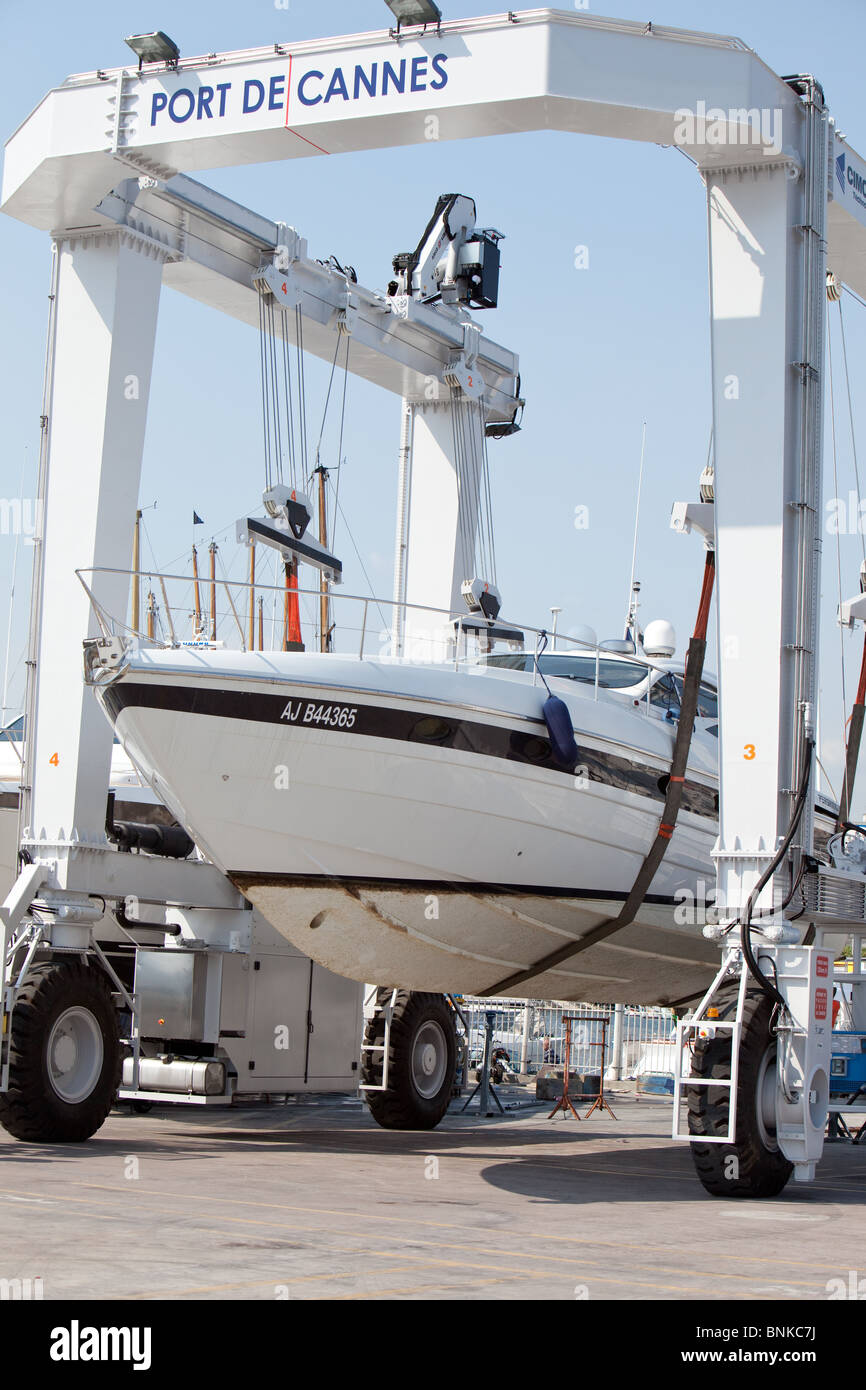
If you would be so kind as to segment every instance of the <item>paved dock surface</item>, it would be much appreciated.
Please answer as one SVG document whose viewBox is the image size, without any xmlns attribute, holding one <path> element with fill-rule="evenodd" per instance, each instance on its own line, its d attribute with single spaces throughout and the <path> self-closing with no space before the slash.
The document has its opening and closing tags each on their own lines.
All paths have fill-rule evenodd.
<svg viewBox="0 0 866 1390">
<path fill-rule="evenodd" d="M 670 1102 L 631 1096 L 611 1096 L 618 1118 L 546 1119 L 548 1107 L 513 1111 L 496 1120 L 450 1114 L 433 1133 L 398 1133 L 379 1130 L 360 1103 L 348 1100 L 224 1110 L 161 1107 L 142 1117 L 119 1109 L 87 1146 L 21 1145 L 0 1131 L 0 1279 L 42 1277 L 45 1298 L 189 1299 L 612 1299 L 825 1300 L 838 1284 L 866 1274 L 866 1145 L 830 1144 L 813 1185 L 794 1185 L 773 1201 L 721 1201 L 708 1198 L 694 1176 L 688 1147 L 669 1140 Z"/>
</svg>

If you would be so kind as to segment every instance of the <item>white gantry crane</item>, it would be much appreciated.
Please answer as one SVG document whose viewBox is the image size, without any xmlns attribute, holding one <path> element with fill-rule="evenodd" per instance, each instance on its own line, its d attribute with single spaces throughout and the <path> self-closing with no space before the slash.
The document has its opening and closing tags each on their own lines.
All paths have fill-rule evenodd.
<svg viewBox="0 0 866 1390">
<path fill-rule="evenodd" d="M 516 359 L 483 336 L 464 307 L 488 294 L 497 236 L 476 233 L 469 200 L 451 199 L 414 254 L 398 259 L 390 295 L 370 295 L 338 271 L 311 262 L 300 237 L 191 182 L 189 171 L 530 130 L 557 129 L 682 147 L 695 164 L 708 196 L 715 477 L 712 528 L 717 556 L 721 675 L 719 901 L 726 905 L 723 968 L 690 1033 L 696 1054 L 690 1135 L 702 1178 L 711 1190 L 755 1195 L 779 1190 L 790 1173 L 809 1179 L 822 1149 L 827 1103 L 834 951 L 838 939 L 866 932 L 866 880 L 841 850 L 832 868 L 811 859 L 820 508 L 825 270 L 866 296 L 866 165 L 837 133 L 817 80 L 778 77 L 737 39 L 543 9 L 441 23 L 435 6 L 420 0 L 415 12 L 433 22 L 374 33 L 185 60 L 161 34 L 137 43 L 141 63 L 74 76 L 50 93 L 6 145 L 3 211 L 51 234 L 57 249 L 52 351 L 45 408 L 44 517 L 35 608 L 38 644 L 28 715 L 31 748 L 22 837 L 30 861 L 2 911 L 8 941 L 38 890 L 45 942 L 81 949 L 87 942 L 90 895 L 156 897 L 205 916 L 239 909 L 233 889 L 206 867 L 114 854 L 102 837 L 111 734 L 80 678 L 81 640 L 91 632 L 89 602 L 72 578 L 75 569 L 124 569 L 129 513 L 137 494 L 159 292 L 163 282 L 234 316 L 256 322 L 255 274 L 267 269 L 272 291 L 303 311 L 306 349 L 331 357 L 335 331 L 352 334 L 352 368 L 403 396 L 397 594 L 411 602 L 451 609 L 466 578 L 450 422 L 425 391 L 431 379 L 459 392 L 476 430 L 511 427 L 519 401 Z M 117 576 L 95 574 L 95 597 L 110 612 L 125 606 Z M 786 906 L 795 887 L 807 908 L 794 922 Z M 429 565 L 430 549 L 455 555 L 453 566 Z"/>
</svg>

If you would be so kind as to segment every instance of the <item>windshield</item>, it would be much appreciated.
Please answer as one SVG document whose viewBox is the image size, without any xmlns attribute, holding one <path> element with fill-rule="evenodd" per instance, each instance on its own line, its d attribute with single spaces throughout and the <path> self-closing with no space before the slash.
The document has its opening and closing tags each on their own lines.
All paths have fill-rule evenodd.
<svg viewBox="0 0 866 1390">
<path fill-rule="evenodd" d="M 543 675 L 563 678 L 594 685 L 596 678 L 596 656 L 587 654 L 548 653 L 538 657 L 538 668 Z M 598 660 L 598 680 L 600 688 L 613 689 L 627 688 L 640 684 L 646 677 L 647 671 L 645 667 L 637 663 L 600 656 Z M 531 672 L 534 668 L 535 659 L 532 653 L 520 652 L 494 655 L 488 658 L 486 663 L 490 666 Z"/>
<path fill-rule="evenodd" d="M 651 703 L 666 710 L 671 710 L 678 714 L 682 702 L 683 686 L 682 676 L 667 673 L 652 686 Z M 718 718 L 718 704 L 717 693 L 710 685 L 700 684 L 696 713 L 697 718 Z"/>
</svg>

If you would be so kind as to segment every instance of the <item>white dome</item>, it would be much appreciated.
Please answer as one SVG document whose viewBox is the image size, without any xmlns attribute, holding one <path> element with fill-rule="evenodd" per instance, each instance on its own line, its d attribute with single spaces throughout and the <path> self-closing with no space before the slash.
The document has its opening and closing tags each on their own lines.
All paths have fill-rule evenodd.
<svg viewBox="0 0 866 1390">
<path fill-rule="evenodd" d="M 654 620 L 648 624 L 644 632 L 643 649 L 647 656 L 666 659 L 672 657 L 676 650 L 676 636 L 674 627 L 667 620 Z"/>
<path fill-rule="evenodd" d="M 568 637 L 575 641 L 592 647 L 596 647 L 598 643 L 597 635 L 595 631 L 591 626 L 584 624 L 579 624 L 568 629 Z"/>
</svg>

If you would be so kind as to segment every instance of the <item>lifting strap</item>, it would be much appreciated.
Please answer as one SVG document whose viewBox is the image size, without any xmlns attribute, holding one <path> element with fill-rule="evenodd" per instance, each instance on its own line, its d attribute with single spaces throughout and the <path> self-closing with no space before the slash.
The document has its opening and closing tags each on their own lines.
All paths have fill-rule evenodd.
<svg viewBox="0 0 866 1390">
<path fill-rule="evenodd" d="M 836 831 L 844 830 L 850 821 L 850 809 L 859 754 L 866 706 L 866 635 L 864 635 L 864 644 L 859 681 L 856 699 L 852 709 L 846 754 L 846 761 Z"/>
<path fill-rule="evenodd" d="M 706 650 L 706 636 L 715 571 L 714 551 L 708 550 L 695 632 L 690 641 L 684 677 L 682 701 L 661 820 L 653 842 L 618 915 L 602 922 L 577 940 L 571 941 L 524 970 L 517 972 L 487 989 L 481 991 L 482 996 L 492 996 L 514 988 L 594 945 L 631 924 L 642 905 L 672 837 L 680 809 Z"/>
</svg>

